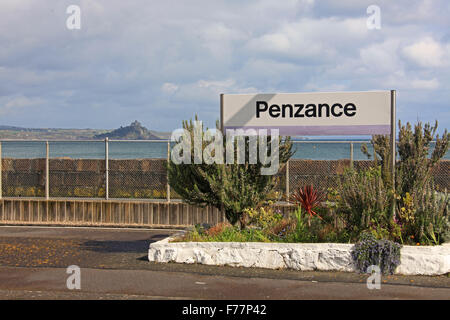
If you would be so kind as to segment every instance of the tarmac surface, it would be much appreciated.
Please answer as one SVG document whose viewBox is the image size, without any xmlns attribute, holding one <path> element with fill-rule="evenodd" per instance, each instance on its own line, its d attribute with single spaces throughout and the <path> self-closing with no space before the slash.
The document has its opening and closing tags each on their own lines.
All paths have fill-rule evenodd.
<svg viewBox="0 0 450 320">
<path fill-rule="evenodd" d="M 247 299 L 252 300 L 275 299 L 439 299 L 450 300 L 450 276 L 402 276 L 396 275 L 382 277 L 381 290 L 368 290 L 366 283 L 367 275 L 339 272 L 303 272 L 292 270 L 272 270 L 253 268 L 239 268 L 223 266 L 213 266 L 178 264 L 172 263 L 166 264 L 150 263 L 147 259 L 148 244 L 174 234 L 177 230 L 124 229 L 49 227 L 16 227 L 2 226 L 0 230 L 0 299 L 199 299 Z M 81 273 L 81 290 L 68 290 L 66 283 L 68 275 L 65 268 L 72 265 L 80 266 Z"/>
</svg>

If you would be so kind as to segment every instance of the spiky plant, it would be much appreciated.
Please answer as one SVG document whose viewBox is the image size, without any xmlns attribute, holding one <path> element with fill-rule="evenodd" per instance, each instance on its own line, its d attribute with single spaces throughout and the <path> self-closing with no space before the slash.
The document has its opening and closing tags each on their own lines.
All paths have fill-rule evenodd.
<svg viewBox="0 0 450 320">
<path fill-rule="evenodd" d="M 324 194 L 315 189 L 312 185 L 307 185 L 302 188 L 300 187 L 295 191 L 293 193 L 289 198 L 289 202 L 301 207 L 309 214 L 308 219 L 308 225 L 311 226 L 311 217 L 316 216 L 321 219 L 322 219 L 314 210 L 319 207 L 320 207 L 321 203 L 325 198 Z"/>
<path fill-rule="evenodd" d="M 396 168 L 396 184 L 395 189 L 398 196 L 403 197 L 407 192 L 412 193 L 416 190 L 422 190 L 432 179 L 432 169 L 441 158 L 445 155 L 448 150 L 450 141 L 450 134 L 445 130 L 441 137 L 436 134 L 438 122 L 433 126 L 428 123 L 424 125 L 420 122 L 415 125 L 413 131 L 411 123 L 404 125 L 399 120 L 399 136 L 397 145 L 398 157 Z M 374 164 L 381 166 L 382 175 L 386 188 L 391 188 L 392 181 L 391 174 L 391 158 L 389 136 L 377 135 L 373 135 L 371 142 L 374 152 Z M 369 158 L 373 157 L 368 150 L 367 146 L 363 143 L 361 150 Z M 431 153 L 431 142 L 435 139 L 435 147 Z"/>
<path fill-rule="evenodd" d="M 448 212 L 448 190 L 441 190 L 440 196 L 436 193 L 439 189 L 434 185 L 432 172 L 433 168 L 444 156 L 448 150 L 450 142 L 450 135 L 446 129 L 440 137 L 437 133 L 438 121 L 433 126 L 428 123 L 423 125 L 420 121 L 414 127 L 409 123 L 403 125 L 399 120 L 399 136 L 397 145 L 398 159 L 395 174 L 395 185 L 392 189 L 391 165 L 389 137 L 376 135 L 372 139 L 375 166 L 380 163 L 384 187 L 395 191 L 396 203 L 396 215 L 391 218 L 398 219 L 403 225 L 404 237 L 408 236 L 423 239 L 428 235 L 436 244 L 440 235 L 444 236 L 450 232 L 450 226 Z M 362 151 L 370 157 L 367 146 L 363 146 Z M 432 141 L 436 142 L 433 150 Z"/>
</svg>

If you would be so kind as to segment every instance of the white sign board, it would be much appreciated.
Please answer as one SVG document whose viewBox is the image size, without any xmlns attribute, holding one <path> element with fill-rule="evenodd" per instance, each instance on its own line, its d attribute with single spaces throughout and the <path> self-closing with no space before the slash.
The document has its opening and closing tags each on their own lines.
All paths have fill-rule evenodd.
<svg viewBox="0 0 450 320">
<path fill-rule="evenodd" d="M 387 134 L 391 133 L 391 91 L 372 91 L 368 92 L 303 93 L 255 94 L 221 94 L 221 121 L 223 130 L 232 129 L 279 129 L 281 135 L 360 135 Z"/>
</svg>

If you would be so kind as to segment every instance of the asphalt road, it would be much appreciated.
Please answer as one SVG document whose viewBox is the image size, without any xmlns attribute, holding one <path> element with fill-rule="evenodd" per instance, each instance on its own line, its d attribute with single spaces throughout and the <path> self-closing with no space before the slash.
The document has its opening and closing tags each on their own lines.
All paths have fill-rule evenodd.
<svg viewBox="0 0 450 320">
<path fill-rule="evenodd" d="M 446 276 L 431 277 L 419 276 L 393 276 L 383 277 L 380 290 L 369 290 L 366 285 L 366 275 L 337 272 L 302 272 L 290 270 L 273 270 L 178 264 L 158 264 L 148 262 L 146 255 L 150 243 L 161 239 L 177 231 L 174 230 L 71 228 L 10 227 L 0 227 L 0 299 L 215 299 L 386 299 L 450 299 L 450 278 Z M 69 290 L 66 285 L 66 280 L 70 275 L 66 273 L 66 268 L 71 265 L 78 265 L 81 269 L 81 290 Z"/>
</svg>

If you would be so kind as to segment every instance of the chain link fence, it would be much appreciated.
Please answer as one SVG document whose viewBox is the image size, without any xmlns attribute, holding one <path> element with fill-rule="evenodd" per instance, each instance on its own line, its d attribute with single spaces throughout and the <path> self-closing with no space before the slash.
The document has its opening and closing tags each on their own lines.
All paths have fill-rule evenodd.
<svg viewBox="0 0 450 320">
<path fill-rule="evenodd" d="M 87 142 L 79 141 L 57 141 L 53 142 L 48 142 L 49 156 L 49 198 L 62 197 L 85 198 L 104 198 L 106 194 L 105 155 L 105 143 L 100 141 Z"/>
<path fill-rule="evenodd" d="M 306 185 L 312 185 L 316 188 L 326 192 L 331 189 L 335 189 L 340 185 L 338 180 L 346 168 L 352 167 L 358 170 L 366 170 L 373 166 L 374 162 L 367 157 L 361 150 L 362 145 L 365 144 L 373 160 L 373 148 L 369 141 L 296 141 L 294 143 L 295 154 L 289 162 L 288 167 L 289 176 L 287 194 L 297 189 Z M 433 178 L 435 183 L 439 190 L 446 190 L 450 189 L 450 158 L 448 152 L 445 157 L 433 169 Z M 328 154 L 333 159 L 323 160 L 324 154 Z"/>
<path fill-rule="evenodd" d="M 91 198 L 116 199 L 149 199 L 169 201 L 180 197 L 168 186 L 167 180 L 166 163 L 172 147 L 171 142 L 165 140 L 143 141 L 125 141 L 109 140 L 97 141 L 88 140 L 84 141 L 0 141 L 0 197 Z M 310 185 L 325 191 L 338 186 L 338 178 L 350 165 L 357 169 L 368 169 L 373 163 L 361 151 L 361 141 L 306 141 L 294 141 L 294 155 L 285 167 L 280 169 L 277 175 L 279 182 L 277 190 L 281 195 L 287 196 L 299 187 Z M 445 160 L 440 161 L 433 170 L 434 180 L 441 190 L 450 189 L 450 161 L 447 153 Z M 371 145 L 367 144 L 371 153 Z"/>
<path fill-rule="evenodd" d="M 111 141 L 109 144 L 109 198 L 127 198 L 168 199 L 167 173 L 165 165 L 170 147 L 169 143 L 165 141 L 161 142 L 137 141 L 128 142 L 126 141 Z M 130 154 L 135 154 L 136 159 L 130 159 Z M 162 158 L 154 158 L 166 154 L 166 159 Z M 138 154 L 133 150 L 139 150 Z"/>
<path fill-rule="evenodd" d="M 0 195 L 7 197 L 45 197 L 45 170 L 46 166 L 45 161 L 45 142 L 39 141 L 25 141 L 20 143 L 20 149 L 15 142 L 2 142 L 0 145 L 0 165 L 1 169 L 0 182 Z"/>
<path fill-rule="evenodd" d="M 289 177 L 287 195 L 293 191 L 306 185 L 312 185 L 317 189 L 326 192 L 331 189 L 337 189 L 339 176 L 343 174 L 345 169 L 352 166 L 356 169 L 366 169 L 372 165 L 372 161 L 364 160 L 368 157 L 361 152 L 361 144 L 366 143 L 371 153 L 372 151 L 368 141 L 361 141 L 357 142 L 347 141 L 294 141 L 294 147 L 295 153 L 293 158 L 290 160 L 288 165 Z M 328 155 L 328 159 L 324 159 L 324 155 Z"/>
</svg>

